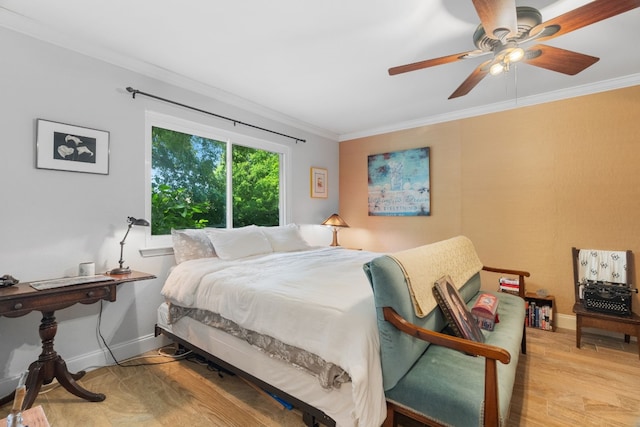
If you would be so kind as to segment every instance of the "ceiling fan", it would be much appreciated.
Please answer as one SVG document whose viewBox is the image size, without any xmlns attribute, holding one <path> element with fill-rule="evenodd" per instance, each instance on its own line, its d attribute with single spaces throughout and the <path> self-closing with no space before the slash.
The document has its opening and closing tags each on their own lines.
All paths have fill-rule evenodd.
<svg viewBox="0 0 640 427">
<path fill-rule="evenodd" d="M 470 51 L 417 62 L 395 67 L 389 69 L 389 75 L 394 75 L 490 54 L 491 58 L 480 64 L 451 95 L 449 99 L 456 98 L 468 94 L 487 74 L 496 75 L 509 70 L 514 63 L 521 62 L 569 75 L 575 75 L 597 62 L 599 58 L 551 46 L 540 44 L 528 47 L 522 47 L 532 41 L 540 42 L 551 39 L 631 10 L 640 7 L 640 0 L 596 0 L 545 22 L 538 10 L 532 7 L 516 7 L 515 0 L 471 0 L 481 21 L 473 36 L 473 41 L 477 49 Z"/>
</svg>

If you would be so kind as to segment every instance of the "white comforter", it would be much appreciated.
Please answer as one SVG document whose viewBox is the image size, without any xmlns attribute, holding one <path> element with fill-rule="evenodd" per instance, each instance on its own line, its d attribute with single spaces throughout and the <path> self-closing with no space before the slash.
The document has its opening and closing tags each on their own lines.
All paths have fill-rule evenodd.
<svg viewBox="0 0 640 427">
<path fill-rule="evenodd" d="M 245 328 L 271 336 L 287 344 L 299 347 L 343 368 L 351 377 L 355 409 L 353 426 L 380 426 L 385 417 L 385 404 L 379 355 L 379 341 L 372 290 L 363 270 L 363 264 L 378 255 L 370 252 L 348 250 L 340 248 L 320 248 L 301 252 L 277 253 L 231 261 L 209 258 L 187 261 L 176 266 L 165 283 L 162 293 L 169 301 L 181 306 L 198 308 L 215 312 Z"/>
</svg>

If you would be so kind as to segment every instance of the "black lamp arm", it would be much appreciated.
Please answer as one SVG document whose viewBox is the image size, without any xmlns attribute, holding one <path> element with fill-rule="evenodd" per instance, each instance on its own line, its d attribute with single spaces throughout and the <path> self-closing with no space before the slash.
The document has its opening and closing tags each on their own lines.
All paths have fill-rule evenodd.
<svg viewBox="0 0 640 427">
<path fill-rule="evenodd" d="M 123 238 L 120 242 L 120 254 L 119 265 L 121 270 L 123 267 L 124 262 L 123 255 L 123 250 L 126 239 L 134 223 L 130 222 L 126 232 Z"/>
<path fill-rule="evenodd" d="M 126 232 L 124 236 L 120 242 L 120 251 L 119 268 L 117 268 L 110 270 L 109 274 L 127 274 L 132 271 L 127 267 L 123 267 L 124 263 L 123 254 L 124 245 L 127 237 L 131 229 L 134 225 L 143 226 L 150 226 L 149 222 L 144 219 L 137 219 L 133 217 L 128 217 L 128 227 Z"/>
</svg>

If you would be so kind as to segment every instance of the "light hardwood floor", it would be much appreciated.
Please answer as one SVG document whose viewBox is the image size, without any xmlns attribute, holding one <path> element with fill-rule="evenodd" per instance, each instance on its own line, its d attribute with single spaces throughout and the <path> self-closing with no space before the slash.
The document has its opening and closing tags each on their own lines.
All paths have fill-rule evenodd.
<svg viewBox="0 0 640 427">
<path fill-rule="evenodd" d="M 117 366 L 100 368 L 87 374 L 80 382 L 86 389 L 107 394 L 105 402 L 93 403 L 84 401 L 55 386 L 38 397 L 35 404 L 42 405 L 52 427 L 79 426 L 237 426 L 303 426 L 301 415 L 296 411 L 285 410 L 274 400 L 260 393 L 235 376 L 219 375 L 206 367 L 190 361 L 183 361 L 158 365 L 122 368 Z M 619 427 L 640 426 L 640 363 L 636 342 L 625 344 L 622 339 L 607 338 L 593 334 L 584 335 L 582 349 L 575 348 L 575 335 L 573 331 L 560 330 L 555 333 L 528 329 L 528 354 L 520 359 L 508 426 L 602 426 Z M 127 363 L 156 362 L 168 360 L 159 356 Z M 10 409 L 9 405 L 0 408 L 0 418 L 5 417 Z"/>
</svg>

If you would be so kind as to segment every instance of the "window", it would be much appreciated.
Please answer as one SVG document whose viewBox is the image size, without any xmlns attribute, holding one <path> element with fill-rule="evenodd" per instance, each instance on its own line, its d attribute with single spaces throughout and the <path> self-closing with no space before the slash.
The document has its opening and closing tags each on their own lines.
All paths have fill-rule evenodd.
<svg viewBox="0 0 640 427">
<path fill-rule="evenodd" d="M 285 224 L 285 167 L 288 156 L 288 147 L 174 118 L 152 113 L 147 113 L 147 143 L 151 161 L 148 173 L 148 214 L 151 224 L 150 231 L 152 240 L 156 243 L 160 240 L 170 244 L 168 236 L 171 229 L 212 227 L 223 228 L 241 227 L 252 224 L 271 226 Z"/>
</svg>

